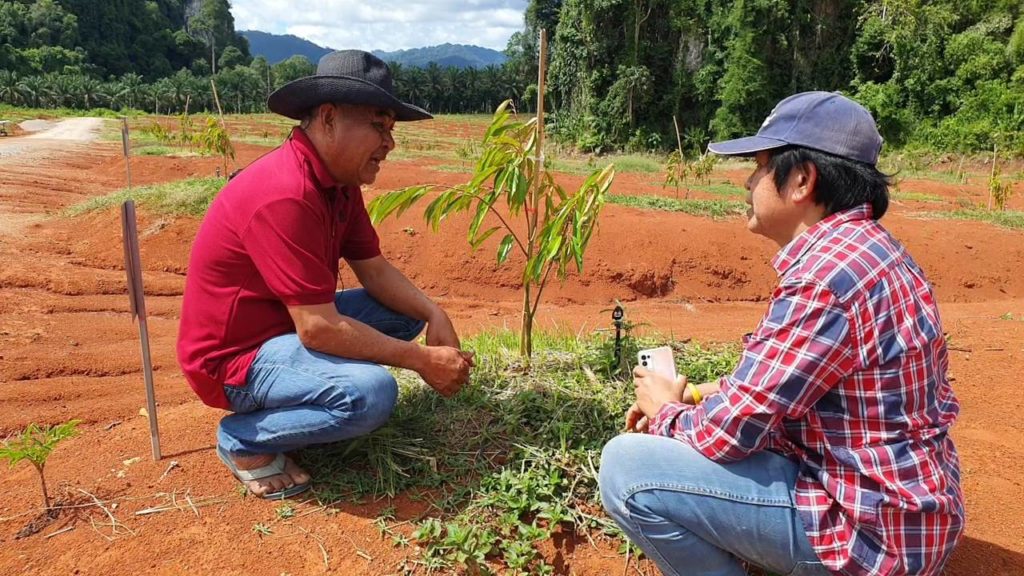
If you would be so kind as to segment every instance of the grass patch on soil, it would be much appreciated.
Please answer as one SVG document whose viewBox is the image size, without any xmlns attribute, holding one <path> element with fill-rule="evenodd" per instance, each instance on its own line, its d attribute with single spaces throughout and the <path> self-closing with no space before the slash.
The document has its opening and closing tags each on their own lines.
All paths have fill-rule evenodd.
<svg viewBox="0 0 1024 576">
<path fill-rule="evenodd" d="M 745 198 L 746 194 L 746 190 L 739 186 L 726 182 L 703 184 L 691 184 L 685 187 L 681 186 L 679 190 L 681 194 L 686 194 L 687 189 L 690 191 L 702 192 L 716 196 L 731 198 Z M 674 187 L 662 187 L 667 191 L 674 191 Z"/>
<path fill-rule="evenodd" d="M 96 197 L 68 208 L 66 214 L 73 216 L 87 212 L 104 210 L 118 206 L 128 199 L 132 199 L 138 205 L 162 214 L 175 215 L 201 216 L 205 214 L 214 197 L 224 185 L 226 180 L 220 177 L 207 177 L 205 178 L 192 178 L 164 183 L 119 190 L 106 196 Z"/>
<path fill-rule="evenodd" d="M 942 203 L 946 200 L 940 196 L 923 193 L 913 192 L 906 192 L 891 190 L 891 199 L 898 201 L 911 201 L 931 203 Z"/>
<path fill-rule="evenodd" d="M 746 214 L 747 205 L 742 202 L 723 200 L 685 199 L 677 199 L 660 196 L 632 196 L 610 195 L 606 198 L 609 203 L 647 209 L 686 213 L 691 215 L 716 219 L 722 219 Z"/>
<path fill-rule="evenodd" d="M 928 217 L 946 219 L 969 220 L 985 222 L 1006 228 L 1019 230 L 1024 229 L 1024 211 L 991 211 L 979 209 L 960 209 L 947 212 L 932 212 L 927 214 Z"/>
<path fill-rule="evenodd" d="M 551 573 L 536 546 L 557 532 L 620 537 L 620 531 L 601 509 L 597 485 L 597 470 L 603 445 L 622 430 L 624 413 L 634 398 L 629 365 L 620 371 L 612 371 L 612 341 L 605 336 L 536 334 L 533 364 L 528 370 L 519 358 L 517 337 L 509 332 L 479 334 L 463 343 L 478 356 L 471 382 L 453 398 L 445 399 L 428 388 L 412 372 L 396 371 L 401 393 L 390 423 L 369 435 L 349 442 L 303 450 L 299 460 L 318 479 L 314 491 L 321 504 L 403 495 L 430 504 L 426 512 L 404 529 L 389 506 L 376 518 L 377 529 L 397 547 L 418 543 L 421 563 L 431 570 L 459 569 L 474 573 L 490 573 L 488 566 L 497 563 L 516 573 Z M 732 370 L 738 358 L 738 348 L 673 343 L 679 371 L 695 382 L 709 381 Z M 625 338 L 621 357 L 634 359 L 638 348 L 655 342 Z"/>
<path fill-rule="evenodd" d="M 563 173 L 581 175 L 589 174 L 595 171 L 602 170 L 609 164 L 614 164 L 616 173 L 656 173 L 664 171 L 663 161 L 656 156 L 639 154 L 615 154 L 597 157 L 577 157 L 571 156 L 559 157 L 552 152 L 548 154 L 549 158 L 553 157 L 548 164 L 551 170 Z"/>
<path fill-rule="evenodd" d="M 83 117 L 118 118 L 124 116 L 133 117 L 146 115 L 146 113 L 134 110 L 116 111 L 105 108 L 95 108 L 87 110 L 64 108 L 47 108 L 41 109 L 0 104 L 0 120 L 19 122 L 26 120 Z"/>
<path fill-rule="evenodd" d="M 147 144 L 138 146 L 132 148 L 132 155 L 141 156 L 199 156 L 195 153 L 189 153 L 187 149 L 183 149 L 179 147 L 159 144 Z"/>
</svg>

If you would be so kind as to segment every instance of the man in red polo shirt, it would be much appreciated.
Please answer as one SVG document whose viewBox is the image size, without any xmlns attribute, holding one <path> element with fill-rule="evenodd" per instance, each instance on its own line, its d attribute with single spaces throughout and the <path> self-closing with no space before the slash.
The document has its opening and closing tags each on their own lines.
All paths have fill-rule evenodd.
<svg viewBox="0 0 1024 576">
<path fill-rule="evenodd" d="M 270 110 L 301 121 L 284 144 L 247 167 L 219 193 L 203 221 L 193 245 L 182 308 L 177 357 L 192 388 L 206 404 L 233 412 L 219 422 L 217 451 L 221 460 L 254 494 L 267 498 L 289 497 L 308 489 L 310 476 L 283 453 L 316 443 L 332 442 L 367 434 L 388 420 L 397 398 L 397 382 L 381 364 L 414 370 L 443 396 L 453 395 L 468 379 L 473 354 L 461 351 L 459 339 L 447 313 L 415 287 L 381 255 L 378 238 L 366 212 L 359 186 L 372 183 L 388 153 L 396 146 L 391 132 L 396 121 L 430 119 L 429 112 L 394 98 L 389 68 L 369 52 L 337 51 L 321 58 L 315 75 L 286 84 L 269 97 Z M 337 291 L 340 258 L 344 258 L 363 288 Z M 426 346 L 411 342 L 426 327 Z"/>
</svg>

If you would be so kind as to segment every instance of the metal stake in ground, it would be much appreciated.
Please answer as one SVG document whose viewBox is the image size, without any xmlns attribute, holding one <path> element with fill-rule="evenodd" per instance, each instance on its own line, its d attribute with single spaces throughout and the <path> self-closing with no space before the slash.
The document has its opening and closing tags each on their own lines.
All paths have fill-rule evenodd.
<svg viewBox="0 0 1024 576">
<path fill-rule="evenodd" d="M 122 117 L 122 129 L 121 127 L 123 150 L 123 154 L 125 158 L 126 168 L 127 187 L 130 192 L 132 186 L 131 182 L 130 159 L 130 138 L 129 129 L 126 117 Z"/>
<path fill-rule="evenodd" d="M 133 200 L 127 200 L 122 204 L 121 213 L 125 266 L 131 311 L 133 319 L 138 318 L 144 378 L 146 387 L 147 403 L 153 458 L 157 461 L 161 458 L 157 417 L 147 322 L 142 279 L 135 207 Z"/>
<path fill-rule="evenodd" d="M 621 331 L 623 324 L 624 311 L 621 305 L 616 305 L 612 313 L 612 317 L 615 328 L 614 359 L 615 370 L 619 370 L 621 367 Z"/>
</svg>

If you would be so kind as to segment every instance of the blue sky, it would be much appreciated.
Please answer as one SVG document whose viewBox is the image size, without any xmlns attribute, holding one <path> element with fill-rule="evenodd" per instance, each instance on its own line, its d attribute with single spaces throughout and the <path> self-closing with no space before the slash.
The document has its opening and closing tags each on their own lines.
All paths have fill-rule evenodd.
<svg viewBox="0 0 1024 576">
<path fill-rule="evenodd" d="M 257 30 L 278 34 L 291 34 L 333 49 L 394 50 L 421 47 L 446 43 L 471 44 L 504 51 L 509 36 L 523 28 L 523 16 L 528 0 L 436 0 L 420 1 L 380 0 L 301 0 L 288 2 L 280 0 L 231 0 L 236 30 Z"/>
</svg>

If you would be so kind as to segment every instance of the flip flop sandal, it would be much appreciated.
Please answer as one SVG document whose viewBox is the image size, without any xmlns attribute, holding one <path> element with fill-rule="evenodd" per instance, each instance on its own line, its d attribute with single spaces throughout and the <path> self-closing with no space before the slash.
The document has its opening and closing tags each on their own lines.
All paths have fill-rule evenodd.
<svg viewBox="0 0 1024 576">
<path fill-rule="evenodd" d="M 220 459 L 240 482 L 244 483 L 285 473 L 286 458 L 279 452 L 270 464 L 258 468 L 245 470 L 238 469 L 227 453 L 223 451 L 221 447 L 217 446 L 217 454 Z M 310 488 L 310 483 L 296 484 L 289 488 L 275 492 L 262 494 L 262 499 L 283 499 L 292 497 L 302 493 Z"/>
</svg>

